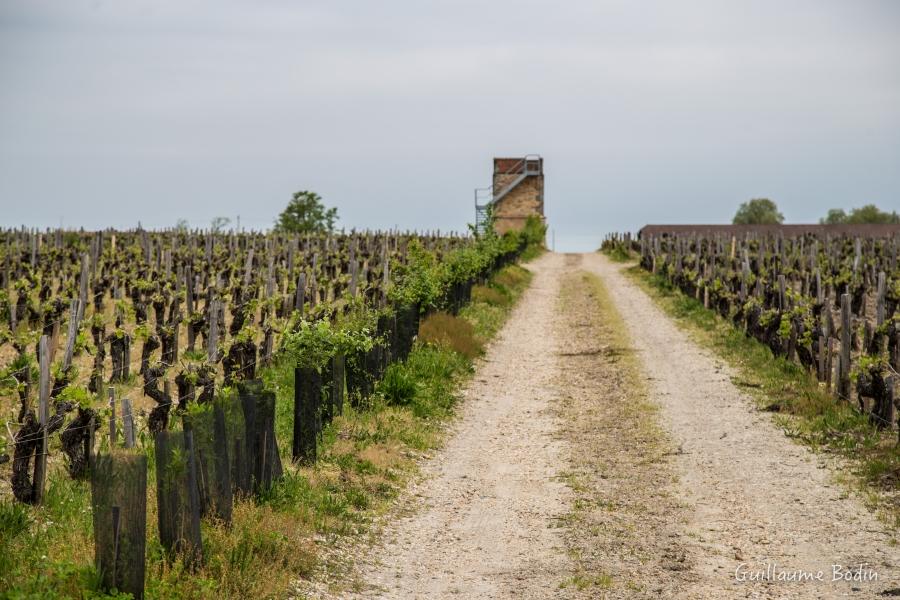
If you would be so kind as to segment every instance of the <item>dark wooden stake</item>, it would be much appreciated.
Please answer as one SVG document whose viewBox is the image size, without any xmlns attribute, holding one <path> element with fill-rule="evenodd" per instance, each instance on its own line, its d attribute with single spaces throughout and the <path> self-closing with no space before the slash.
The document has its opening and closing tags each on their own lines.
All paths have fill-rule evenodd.
<svg viewBox="0 0 900 600">
<path fill-rule="evenodd" d="M 143 598 L 145 571 L 147 472 L 147 456 L 140 454 L 114 453 L 96 457 L 91 478 L 93 524 L 95 544 L 95 564 L 104 589 L 130 594 L 137 599 Z"/>
</svg>

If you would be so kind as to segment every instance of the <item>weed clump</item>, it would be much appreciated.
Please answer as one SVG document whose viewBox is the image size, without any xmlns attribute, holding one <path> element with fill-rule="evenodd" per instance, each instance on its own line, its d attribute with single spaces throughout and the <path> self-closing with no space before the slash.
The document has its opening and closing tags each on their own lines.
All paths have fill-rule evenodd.
<svg viewBox="0 0 900 600">
<path fill-rule="evenodd" d="M 634 259 L 635 255 L 627 242 L 619 240 L 605 240 L 599 250 L 614 262 L 628 262 Z"/>
<path fill-rule="evenodd" d="M 378 390 L 383 396 L 385 400 L 389 405 L 400 406 L 405 406 L 412 402 L 415 397 L 418 386 L 416 380 L 411 372 L 402 365 L 393 362 L 386 370 L 383 378 L 378 384 Z"/>
<path fill-rule="evenodd" d="M 531 274 L 527 269 L 517 265 L 511 265 L 501 270 L 494 276 L 492 281 L 496 286 L 500 286 L 507 290 L 514 290 L 521 291 L 527 285 L 530 280 Z"/>
<path fill-rule="evenodd" d="M 508 292 L 504 289 L 499 289 L 495 287 L 481 286 L 474 286 L 472 289 L 472 302 L 482 302 L 494 306 L 506 306 L 510 304 L 512 300 Z"/>
<path fill-rule="evenodd" d="M 484 347 L 483 341 L 477 338 L 474 326 L 466 319 L 454 316 L 445 312 L 438 312 L 430 315 L 421 322 L 418 337 L 423 343 L 451 349 L 470 359 L 474 358 L 482 354 Z"/>
</svg>

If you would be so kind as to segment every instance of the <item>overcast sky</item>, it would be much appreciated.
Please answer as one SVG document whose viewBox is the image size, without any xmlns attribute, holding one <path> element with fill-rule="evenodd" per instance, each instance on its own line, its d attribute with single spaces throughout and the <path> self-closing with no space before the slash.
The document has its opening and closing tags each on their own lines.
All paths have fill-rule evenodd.
<svg viewBox="0 0 900 600">
<path fill-rule="evenodd" d="M 240 217 L 244 227 L 267 228 L 295 190 L 311 189 L 338 208 L 343 227 L 461 229 L 473 219 L 473 188 L 490 184 L 492 156 L 540 153 L 545 159 L 547 215 L 559 249 L 591 249 L 608 230 L 635 230 L 647 222 L 728 222 L 741 200 L 763 196 L 776 200 L 789 222 L 814 222 L 830 208 L 872 203 L 900 211 L 900 2 L 866 0 L 758 1 L 426 1 L 163 1 L 0 0 L 0 223 L 5 225 L 89 227 L 172 226 L 179 218 L 204 227 L 214 216 Z"/>
</svg>

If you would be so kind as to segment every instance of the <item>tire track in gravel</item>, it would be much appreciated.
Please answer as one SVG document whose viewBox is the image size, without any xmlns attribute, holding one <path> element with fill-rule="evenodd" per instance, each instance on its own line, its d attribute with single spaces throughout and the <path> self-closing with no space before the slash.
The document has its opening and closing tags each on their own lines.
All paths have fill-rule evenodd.
<svg viewBox="0 0 900 600">
<path fill-rule="evenodd" d="M 575 563 L 575 573 L 565 587 L 573 596 L 628 600 L 670 598 L 690 588 L 696 577 L 694 566 L 686 555 L 683 528 L 687 512 L 677 495 L 672 460 L 674 449 L 670 438 L 660 426 L 657 407 L 649 402 L 638 360 L 618 315 L 602 282 L 595 276 L 580 270 L 563 275 L 560 305 L 562 334 L 567 341 L 565 351 L 561 353 L 558 384 L 564 394 L 557 408 L 561 416 L 561 435 L 570 442 L 567 479 L 574 496 L 566 532 L 567 545 Z M 580 254 L 566 257 L 573 267 L 580 266 L 583 258 Z"/>
<path fill-rule="evenodd" d="M 673 463 L 679 479 L 678 492 L 691 513 L 685 530 L 689 560 L 695 567 L 697 579 L 678 595 L 684 598 L 872 598 L 891 594 L 900 587 L 900 554 L 892 533 L 859 502 L 834 483 L 825 462 L 803 447 L 790 441 L 773 423 L 769 416 L 756 410 L 754 402 L 731 382 L 732 370 L 693 342 L 616 266 L 600 254 L 585 255 L 584 267 L 602 278 L 624 320 L 649 378 L 650 399 L 662 407 L 662 423 L 680 449 Z M 824 581 L 790 582 L 776 581 L 737 581 L 736 572 L 744 564 L 745 571 L 762 571 L 773 575 L 822 572 Z M 833 564 L 847 570 L 861 564 L 877 573 L 877 581 L 833 581 Z"/>
</svg>

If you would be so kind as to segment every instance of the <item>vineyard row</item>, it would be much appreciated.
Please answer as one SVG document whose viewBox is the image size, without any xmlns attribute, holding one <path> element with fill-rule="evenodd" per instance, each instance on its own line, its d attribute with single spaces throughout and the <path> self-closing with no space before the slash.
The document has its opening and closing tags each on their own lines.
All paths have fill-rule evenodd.
<svg viewBox="0 0 900 600">
<path fill-rule="evenodd" d="M 647 235 L 637 240 L 616 236 L 604 242 L 609 247 L 625 244 L 630 250 L 639 251 L 641 267 L 708 307 L 771 349 L 773 355 L 800 364 L 841 401 L 853 403 L 870 418 L 875 427 L 894 428 L 900 365 L 900 266 L 898 260 L 900 241 L 897 237 L 859 237 L 816 235 L 785 237 L 778 235 L 708 236 L 687 234 L 683 235 Z"/>
</svg>

